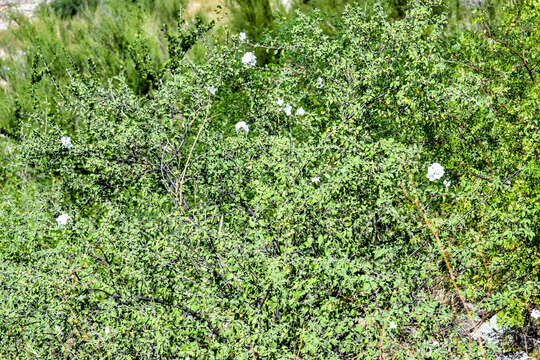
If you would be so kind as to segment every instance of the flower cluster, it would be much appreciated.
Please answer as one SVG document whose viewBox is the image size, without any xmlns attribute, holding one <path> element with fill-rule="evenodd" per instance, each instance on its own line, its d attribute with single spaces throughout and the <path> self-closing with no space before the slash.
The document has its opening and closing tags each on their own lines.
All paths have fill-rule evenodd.
<svg viewBox="0 0 540 360">
<path fill-rule="evenodd" d="M 284 109 L 284 111 L 287 116 L 291 116 L 292 112 L 292 106 L 289 104 L 287 104 Z"/>
<path fill-rule="evenodd" d="M 58 223 L 58 227 L 60 227 L 67 224 L 68 221 L 70 217 L 69 215 L 64 213 L 65 214 L 62 214 L 56 218 L 56 222 Z"/>
<path fill-rule="evenodd" d="M 71 149 L 73 146 L 71 142 L 71 138 L 67 136 L 61 136 L 60 140 L 63 146 L 67 148 L 67 149 Z"/>
<path fill-rule="evenodd" d="M 439 163 L 435 163 L 431 164 L 428 169 L 427 177 L 430 181 L 434 181 L 439 179 L 443 177 L 445 172 L 443 166 Z"/>
<path fill-rule="evenodd" d="M 253 52 L 247 52 L 243 55 L 242 59 L 242 63 L 248 67 L 252 67 L 256 65 L 256 57 Z"/>
<path fill-rule="evenodd" d="M 244 130 L 246 136 L 248 135 L 249 129 L 248 125 L 245 121 L 241 121 L 235 124 L 235 128 L 236 132 L 237 132 L 242 129 Z"/>
<path fill-rule="evenodd" d="M 292 111 L 293 109 L 291 105 L 287 103 L 283 108 L 284 101 L 282 100 L 284 99 L 279 99 L 277 102 L 277 104 L 284 112 L 287 116 L 291 116 L 292 115 Z M 304 107 L 300 107 L 296 110 L 295 115 L 298 116 L 304 116 L 306 112 L 305 111 L 303 108 Z"/>
</svg>

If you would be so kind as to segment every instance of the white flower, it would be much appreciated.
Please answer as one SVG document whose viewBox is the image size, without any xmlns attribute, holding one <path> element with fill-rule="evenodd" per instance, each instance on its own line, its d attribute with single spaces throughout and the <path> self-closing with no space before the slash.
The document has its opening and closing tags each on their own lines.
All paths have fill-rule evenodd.
<svg viewBox="0 0 540 360">
<path fill-rule="evenodd" d="M 536 309 L 534 309 L 531 313 L 531 319 L 532 317 L 535 321 L 536 320 L 540 318 L 540 310 Z"/>
<path fill-rule="evenodd" d="M 66 225 L 68 220 L 70 217 L 69 215 L 64 213 L 65 214 L 62 214 L 56 218 L 56 222 L 57 222 L 59 227 L 63 225 Z"/>
<path fill-rule="evenodd" d="M 301 107 L 297 109 L 296 114 L 297 116 L 301 116 L 305 115 L 305 110 Z"/>
<path fill-rule="evenodd" d="M 427 177 L 430 181 L 434 181 L 440 179 L 443 175 L 444 177 L 444 169 L 440 163 L 434 163 L 429 166 L 428 170 Z"/>
<path fill-rule="evenodd" d="M 283 99 L 279 99 L 277 102 L 277 104 L 279 107 L 283 106 L 284 102 Z"/>
<path fill-rule="evenodd" d="M 313 183 L 319 183 L 320 181 L 320 177 L 318 176 L 316 176 L 312 178 L 311 181 Z"/>
<path fill-rule="evenodd" d="M 68 148 L 66 149 L 71 149 L 73 146 L 71 142 L 71 138 L 67 136 L 62 136 L 60 140 L 64 147 Z"/>
<path fill-rule="evenodd" d="M 391 321 L 389 325 L 389 328 L 392 329 L 396 329 L 397 327 L 396 323 L 393 321 Z"/>
<path fill-rule="evenodd" d="M 248 52 L 244 54 L 242 58 L 242 63 L 248 67 L 252 67 L 256 65 L 256 57 L 252 52 Z"/>
<path fill-rule="evenodd" d="M 240 34 L 239 32 L 239 40 L 241 41 L 245 41 L 246 39 L 246 34 L 245 32 L 241 32 Z"/>
<path fill-rule="evenodd" d="M 105 334 L 109 334 L 110 332 L 110 328 L 109 327 L 105 327 L 104 331 L 105 329 L 104 333 L 105 331 Z"/>
<path fill-rule="evenodd" d="M 211 87 L 208 87 L 208 91 L 213 95 L 215 95 L 217 89 L 213 86 L 209 86 Z"/>
<path fill-rule="evenodd" d="M 323 79 L 320 77 L 318 77 L 316 87 L 319 88 L 319 89 L 324 87 Z"/>
<path fill-rule="evenodd" d="M 451 181 L 445 180 L 444 179 L 443 183 L 446 188 L 447 188 L 451 185 Z"/>
<path fill-rule="evenodd" d="M 289 104 L 287 104 L 284 109 L 285 114 L 288 116 L 290 116 L 292 113 L 292 106 Z"/>
<path fill-rule="evenodd" d="M 241 121 L 237 123 L 236 122 L 235 129 L 237 133 L 240 129 L 243 129 L 245 133 L 246 137 L 248 135 L 249 129 L 249 128 L 246 122 L 245 121 Z"/>
</svg>

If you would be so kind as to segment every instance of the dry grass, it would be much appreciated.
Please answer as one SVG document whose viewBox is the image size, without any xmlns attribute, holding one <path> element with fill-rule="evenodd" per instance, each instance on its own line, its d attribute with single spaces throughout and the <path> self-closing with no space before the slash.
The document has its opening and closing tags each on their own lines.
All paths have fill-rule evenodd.
<svg viewBox="0 0 540 360">
<path fill-rule="evenodd" d="M 199 15 L 210 20 L 214 20 L 220 24 L 225 23 L 228 15 L 228 10 L 225 3 L 225 0 L 189 0 L 186 9 L 185 14 L 186 18 L 191 18 L 197 15 Z"/>
</svg>

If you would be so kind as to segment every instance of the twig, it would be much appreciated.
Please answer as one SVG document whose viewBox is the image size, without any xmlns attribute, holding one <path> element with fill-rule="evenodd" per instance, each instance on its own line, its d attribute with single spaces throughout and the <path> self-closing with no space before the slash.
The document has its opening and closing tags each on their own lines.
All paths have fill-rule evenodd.
<svg viewBox="0 0 540 360">
<path fill-rule="evenodd" d="M 183 188 L 185 176 L 191 157 L 194 149 L 198 141 L 200 135 L 205 125 L 208 120 L 208 106 L 206 109 L 206 115 L 201 125 L 194 141 L 190 149 L 190 151 L 181 176 L 179 188 L 179 192 L 180 200 L 179 202 L 180 208 L 183 214 L 185 214 L 185 212 L 183 206 Z"/>
<path fill-rule="evenodd" d="M 211 324 L 210 320 L 205 318 L 201 315 L 188 307 L 183 305 L 176 306 L 180 308 L 185 312 L 201 322 L 205 322 L 207 326 L 215 336 L 221 340 L 223 339 L 218 329 Z M 139 295 L 134 297 L 134 300 L 152 302 L 164 305 L 171 305 L 166 303 L 163 299 L 155 298 Z"/>
<path fill-rule="evenodd" d="M 448 255 L 439 236 L 439 228 L 437 230 L 425 213 L 415 192 L 414 193 L 414 198 L 410 195 L 402 184 L 400 184 L 407 198 L 417 207 L 429 229 L 435 238 L 440 252 L 443 258 L 450 276 L 451 281 L 462 304 L 472 324 L 476 324 L 468 307 L 465 302 L 460 290 L 457 285 L 452 266 L 448 258 Z M 477 340 L 480 347 L 482 358 L 486 360 L 485 352 L 480 335 Z M 411 172 L 409 172 L 405 164 L 405 170 L 407 171 L 414 191 L 415 187 L 414 178 Z"/>
</svg>

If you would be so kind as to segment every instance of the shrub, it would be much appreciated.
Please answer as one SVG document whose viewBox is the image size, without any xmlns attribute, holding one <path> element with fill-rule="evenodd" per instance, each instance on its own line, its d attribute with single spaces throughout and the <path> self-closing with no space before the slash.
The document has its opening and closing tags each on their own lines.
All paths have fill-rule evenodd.
<svg viewBox="0 0 540 360">
<path fill-rule="evenodd" d="M 152 73 L 159 73 L 167 60 L 167 38 L 189 35 L 193 39 L 190 29 L 194 27 L 189 21 L 178 28 L 185 33 L 180 34 L 176 33 L 182 1 L 168 0 L 156 3 L 152 1 L 141 1 L 136 3 L 110 0 L 98 6 L 94 12 L 84 12 L 75 17 L 63 20 L 58 19 L 45 7 L 32 22 L 24 18 L 16 18 L 19 26 L 13 31 L 0 35 L 0 44 L 10 56 L 0 60 L 2 67 L 0 74 L 7 84 L 6 88 L 0 88 L 0 128 L 2 133 L 14 136 L 20 128 L 20 118 L 31 112 L 36 103 L 42 106 L 48 104 L 50 113 L 60 113 L 66 124 L 70 118 L 53 99 L 60 96 L 75 74 L 92 76 L 106 84 L 109 78 L 121 74 L 125 76 L 129 85 L 139 94 L 144 94 L 152 88 Z M 164 26 L 168 25 L 168 36 L 159 36 Z"/>
<path fill-rule="evenodd" d="M 381 5 L 368 14 L 349 6 L 331 36 L 322 31 L 318 12 L 296 18 L 277 40 L 255 46 L 260 51 L 281 51 L 277 64 L 242 63 L 243 55 L 255 49 L 233 36 L 228 43 L 209 48 L 207 62 L 198 65 L 181 56 L 146 97 L 136 95 L 121 75 L 104 87 L 99 80 L 83 76 L 73 80 L 66 94 L 66 110 L 74 120 L 74 127 L 62 129 L 54 119 L 34 129 L 49 113 L 38 105 L 22 132 L 20 163 L 28 177 L 42 181 L 27 207 L 3 205 L 2 212 L 28 226 L 14 226 L 2 240 L 2 308 L 0 349 L 4 352 L 48 356 L 147 358 L 338 358 L 367 357 L 493 358 L 501 348 L 473 340 L 463 332 L 465 300 L 475 303 L 484 316 L 497 314 L 513 328 L 525 325 L 527 308 L 538 302 L 538 244 L 534 235 L 538 225 L 538 164 L 534 144 L 539 132 L 534 120 L 538 110 L 535 76 L 513 62 L 524 58 L 492 50 L 481 34 L 474 32 L 448 37 L 445 32 L 446 16 L 433 6 L 414 4 L 405 18 L 389 23 Z M 537 31 L 522 39 L 511 14 L 499 24 L 489 24 L 492 36 L 513 48 L 533 46 Z M 508 7 L 525 28 L 537 21 L 538 10 L 525 4 Z M 428 166 L 439 161 L 445 169 L 430 180 L 426 176 Z M 71 216 L 63 226 L 54 219 L 64 212 Z M 244 120 L 250 131 L 236 131 L 235 124 Z M 487 60 L 484 71 L 473 64 L 480 58 Z M 59 139 L 70 135 L 72 147 Z M 496 63 L 502 75 L 489 71 Z"/>
<path fill-rule="evenodd" d="M 53 0 L 50 5 L 53 10 L 57 16 L 64 18 L 72 17 L 86 9 L 90 8 L 94 8 L 97 4 L 99 0 Z"/>
</svg>

